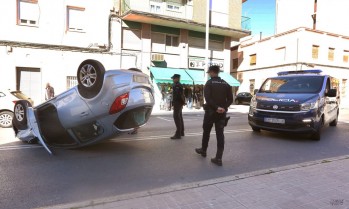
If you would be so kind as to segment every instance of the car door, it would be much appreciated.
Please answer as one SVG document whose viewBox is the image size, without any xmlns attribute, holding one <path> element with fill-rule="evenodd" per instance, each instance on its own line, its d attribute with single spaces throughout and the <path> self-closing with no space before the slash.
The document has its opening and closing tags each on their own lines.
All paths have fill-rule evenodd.
<svg viewBox="0 0 349 209">
<path fill-rule="evenodd" d="M 245 98 L 245 102 L 250 103 L 251 99 L 252 99 L 252 95 L 250 93 L 246 93 Z"/>
</svg>

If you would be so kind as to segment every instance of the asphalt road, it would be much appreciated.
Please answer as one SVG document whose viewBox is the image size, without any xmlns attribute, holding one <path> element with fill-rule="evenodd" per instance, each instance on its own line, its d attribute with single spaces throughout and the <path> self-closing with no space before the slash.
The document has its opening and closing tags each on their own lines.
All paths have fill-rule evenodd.
<svg viewBox="0 0 349 209">
<path fill-rule="evenodd" d="M 318 142 L 309 140 L 306 136 L 302 136 L 272 133 L 268 132 L 253 133 L 248 126 L 246 112 L 238 110 L 231 113 L 232 118 L 226 130 L 226 148 L 223 161 L 223 168 L 210 164 L 209 157 L 215 154 L 216 141 L 213 135 L 208 152 L 208 158 L 204 159 L 194 153 L 194 148 L 200 146 L 201 140 L 201 127 L 203 114 L 199 113 L 185 115 L 186 136 L 181 140 L 170 140 L 169 138 L 174 132 L 174 124 L 170 115 L 152 116 L 147 126 L 139 130 L 138 135 L 126 135 L 86 148 L 74 150 L 55 150 L 55 155 L 51 156 L 40 146 L 27 145 L 14 140 L 10 129 L 0 129 L 0 208 L 32 208 L 81 201 L 146 190 L 171 185 L 180 184 L 244 173 L 258 170 L 349 154 L 349 141 L 347 136 L 349 132 L 349 114 L 343 114 L 338 127 L 332 127 L 324 129 L 322 140 Z"/>
</svg>

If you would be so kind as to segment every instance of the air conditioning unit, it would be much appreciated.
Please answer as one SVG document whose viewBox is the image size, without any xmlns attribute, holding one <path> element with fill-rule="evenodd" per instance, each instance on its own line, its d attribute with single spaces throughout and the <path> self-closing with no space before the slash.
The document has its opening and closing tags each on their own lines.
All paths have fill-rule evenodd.
<svg viewBox="0 0 349 209">
<path fill-rule="evenodd" d="M 153 61 L 157 62 L 161 62 L 165 61 L 164 55 L 162 54 L 152 54 L 151 59 Z"/>
</svg>

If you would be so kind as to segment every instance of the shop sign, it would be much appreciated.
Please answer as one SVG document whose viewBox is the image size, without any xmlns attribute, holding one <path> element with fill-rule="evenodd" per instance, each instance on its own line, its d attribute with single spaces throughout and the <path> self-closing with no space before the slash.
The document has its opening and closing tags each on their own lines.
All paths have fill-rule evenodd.
<svg viewBox="0 0 349 209">
<path fill-rule="evenodd" d="M 203 69 L 207 68 L 205 66 L 205 61 L 204 59 L 190 58 L 189 59 L 189 68 L 196 69 Z M 209 60 L 209 66 L 216 65 L 220 67 L 222 71 L 224 68 L 224 60 Z"/>
</svg>

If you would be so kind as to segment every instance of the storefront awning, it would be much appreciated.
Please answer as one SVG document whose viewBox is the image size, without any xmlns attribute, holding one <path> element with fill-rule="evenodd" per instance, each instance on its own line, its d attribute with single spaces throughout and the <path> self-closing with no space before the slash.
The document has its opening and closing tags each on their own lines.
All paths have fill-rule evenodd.
<svg viewBox="0 0 349 209">
<path fill-rule="evenodd" d="M 192 85 L 193 83 L 193 81 L 184 69 L 172 68 L 164 68 L 154 67 L 150 67 L 150 70 L 156 83 L 172 83 L 172 79 L 171 78 L 174 74 L 178 74 L 181 75 L 181 80 L 179 81 L 183 84 L 187 84 Z"/>
<path fill-rule="evenodd" d="M 202 70 L 191 70 L 187 69 L 186 71 L 192 79 L 193 80 L 195 85 L 204 85 L 206 82 L 204 75 L 205 72 Z"/>
<path fill-rule="evenodd" d="M 241 86 L 240 85 L 239 81 L 238 81 L 232 76 L 228 73 L 224 72 L 221 72 L 219 75 L 222 79 L 226 81 L 229 85 L 237 87 L 237 86 Z"/>
</svg>

